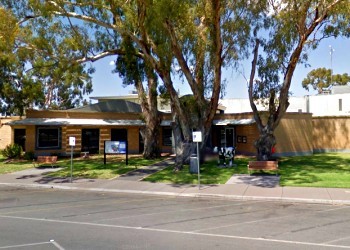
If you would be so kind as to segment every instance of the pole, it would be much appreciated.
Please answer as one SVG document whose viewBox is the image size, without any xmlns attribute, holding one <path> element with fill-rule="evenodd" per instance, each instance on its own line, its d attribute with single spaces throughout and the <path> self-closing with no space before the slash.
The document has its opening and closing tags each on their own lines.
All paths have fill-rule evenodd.
<svg viewBox="0 0 350 250">
<path fill-rule="evenodd" d="M 197 142 L 197 160 L 198 174 L 198 188 L 200 191 L 200 164 L 199 149 L 199 142 Z"/>
<path fill-rule="evenodd" d="M 71 167 L 70 171 L 71 169 L 70 174 L 70 181 L 72 184 L 72 178 L 73 174 L 72 176 L 73 168 L 73 146 L 71 146 Z"/>
<path fill-rule="evenodd" d="M 104 165 L 106 165 L 106 141 L 104 141 Z"/>
<path fill-rule="evenodd" d="M 330 54 L 331 68 L 331 81 L 330 86 L 332 86 L 333 82 L 333 54 L 334 50 L 330 44 L 329 46 L 330 50 Z"/>
</svg>

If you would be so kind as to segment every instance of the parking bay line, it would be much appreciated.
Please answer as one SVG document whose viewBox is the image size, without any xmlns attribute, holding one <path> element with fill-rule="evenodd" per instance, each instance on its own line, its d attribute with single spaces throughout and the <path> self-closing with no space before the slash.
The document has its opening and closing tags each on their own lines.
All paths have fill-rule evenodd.
<svg viewBox="0 0 350 250">
<path fill-rule="evenodd" d="M 284 240 L 272 239 L 261 238 L 241 236 L 229 235 L 217 234 L 205 233 L 186 231 L 170 230 L 166 229 L 148 228 L 117 225 L 103 224 L 84 222 L 66 221 L 50 219 L 32 218 L 28 217 L 8 216 L 0 215 L 0 219 L 1 218 L 36 221 L 45 222 L 62 223 L 69 224 L 89 226 L 98 227 L 114 228 L 134 230 L 138 230 L 158 232 L 169 233 L 183 234 L 201 236 L 213 237 L 233 239 L 248 240 L 254 241 L 269 242 L 289 244 L 311 246 L 330 247 L 337 248 L 350 249 L 350 246 L 340 245 L 336 245 L 320 243 L 305 242 L 297 241 Z"/>
</svg>

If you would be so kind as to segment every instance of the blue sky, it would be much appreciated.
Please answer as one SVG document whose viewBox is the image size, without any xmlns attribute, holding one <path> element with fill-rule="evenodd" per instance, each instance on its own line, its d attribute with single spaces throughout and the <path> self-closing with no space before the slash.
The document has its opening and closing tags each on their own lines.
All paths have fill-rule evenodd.
<svg viewBox="0 0 350 250">
<path fill-rule="evenodd" d="M 306 68 L 302 65 L 298 66 L 294 74 L 291 87 L 292 96 L 302 96 L 315 94 L 315 91 L 307 91 L 301 87 L 301 82 L 312 69 L 323 67 L 327 68 L 331 68 L 330 45 L 334 51 L 332 55 L 332 66 L 334 74 L 341 74 L 346 73 L 350 74 L 350 39 L 345 39 L 339 38 L 337 39 L 329 39 L 323 40 L 317 49 L 309 52 L 309 61 L 310 67 Z M 124 88 L 117 74 L 112 74 L 111 72 L 114 67 L 110 65 L 110 61 L 114 59 L 110 57 L 98 61 L 93 64 L 96 69 L 96 71 L 93 76 L 93 93 L 89 96 L 111 96 L 126 95 L 133 89 L 132 87 Z M 232 70 L 226 70 L 223 72 L 223 76 L 227 79 L 226 93 L 225 98 L 248 98 L 246 81 L 242 74 Z M 245 77 L 249 78 L 251 59 L 248 60 L 241 63 L 245 73 Z M 189 93 L 186 84 L 178 83 L 175 89 L 180 89 L 180 94 L 185 94 Z"/>
</svg>

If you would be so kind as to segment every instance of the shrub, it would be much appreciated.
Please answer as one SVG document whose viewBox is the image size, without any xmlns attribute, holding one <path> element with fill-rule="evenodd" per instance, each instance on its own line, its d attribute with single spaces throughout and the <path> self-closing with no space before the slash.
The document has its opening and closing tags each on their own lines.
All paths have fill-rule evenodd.
<svg viewBox="0 0 350 250">
<path fill-rule="evenodd" d="M 23 158 L 26 160 L 33 160 L 35 157 L 35 155 L 33 151 L 28 151 L 30 152 L 25 152 Z"/>
<path fill-rule="evenodd" d="M 16 144 L 10 144 L 5 147 L 6 148 L 2 151 L 2 155 L 7 158 L 9 159 L 18 158 L 22 155 L 22 147 L 20 145 Z"/>
</svg>

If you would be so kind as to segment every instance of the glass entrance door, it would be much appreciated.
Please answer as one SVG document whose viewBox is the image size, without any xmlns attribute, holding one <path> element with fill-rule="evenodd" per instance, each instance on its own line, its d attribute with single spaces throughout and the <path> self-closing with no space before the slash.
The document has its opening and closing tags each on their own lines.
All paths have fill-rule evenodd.
<svg viewBox="0 0 350 250">
<path fill-rule="evenodd" d="M 225 147 L 227 148 L 228 147 L 234 147 L 235 145 L 234 146 L 235 141 L 234 139 L 235 137 L 234 132 L 234 128 L 225 128 L 225 138 L 226 143 Z"/>
</svg>

